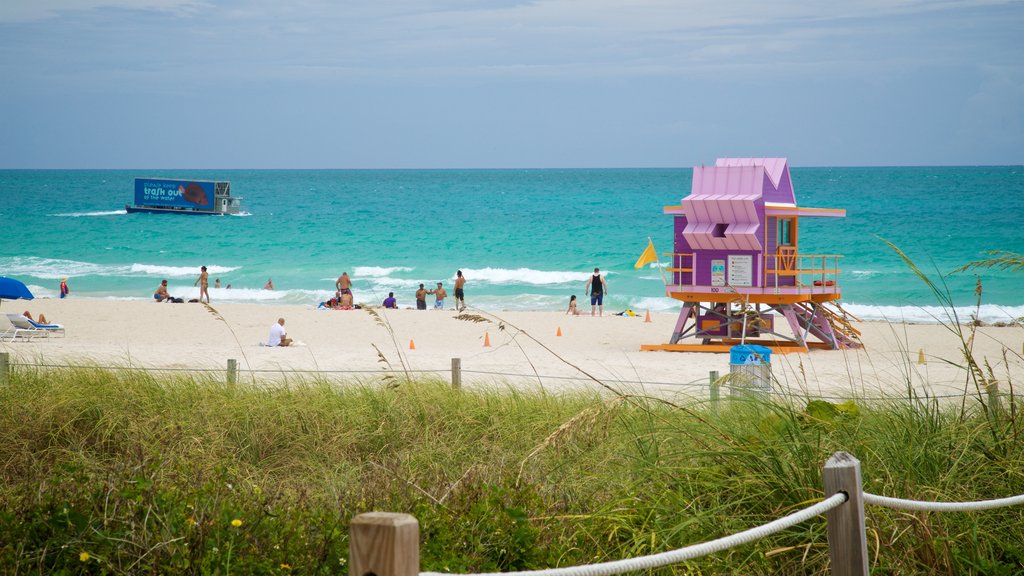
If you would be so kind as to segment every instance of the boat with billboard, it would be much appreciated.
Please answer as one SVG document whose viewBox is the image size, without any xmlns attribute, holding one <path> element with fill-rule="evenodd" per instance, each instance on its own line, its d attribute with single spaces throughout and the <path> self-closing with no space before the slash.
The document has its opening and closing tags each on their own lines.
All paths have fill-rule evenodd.
<svg viewBox="0 0 1024 576">
<path fill-rule="evenodd" d="M 127 213 L 155 213 L 229 215 L 241 213 L 241 197 L 231 195 L 230 182 L 221 181 L 185 180 L 158 178 L 136 178 L 134 182 L 135 201 L 134 205 L 125 205 Z"/>
</svg>

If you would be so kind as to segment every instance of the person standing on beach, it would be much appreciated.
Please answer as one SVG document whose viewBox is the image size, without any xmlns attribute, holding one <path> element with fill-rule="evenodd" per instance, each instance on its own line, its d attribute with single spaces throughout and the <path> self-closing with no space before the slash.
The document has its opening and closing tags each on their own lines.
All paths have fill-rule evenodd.
<svg viewBox="0 0 1024 576">
<path fill-rule="evenodd" d="M 208 274 L 206 266 L 201 266 L 201 273 L 198 279 L 194 283 L 194 287 L 196 284 L 200 284 L 199 302 L 202 303 L 204 293 L 206 296 L 206 303 L 210 304 L 210 297 L 208 289 Z"/>
<path fill-rule="evenodd" d="M 593 275 L 588 280 L 585 287 L 585 291 L 591 296 L 591 300 L 592 310 L 591 315 L 595 316 L 595 306 L 599 316 L 603 316 L 603 296 L 607 291 L 607 284 L 600 273 L 599 268 L 595 267 Z"/>
<path fill-rule="evenodd" d="M 418 290 L 415 292 L 416 306 L 417 310 L 427 310 L 426 300 L 427 291 L 422 283 L 421 283 Z"/>
<path fill-rule="evenodd" d="M 69 289 L 67 283 L 67 277 L 62 278 L 60 285 L 60 299 L 63 299 L 67 297 L 69 293 Z"/>
<path fill-rule="evenodd" d="M 352 294 L 351 290 L 352 282 L 347 272 L 343 272 L 343 274 L 337 279 L 336 284 L 336 288 L 339 296 L 346 294 Z"/>
<path fill-rule="evenodd" d="M 455 287 L 456 309 L 460 312 L 465 310 L 466 306 L 464 298 L 464 288 L 466 280 L 461 270 L 457 270 L 457 277 L 455 281 Z"/>
<path fill-rule="evenodd" d="M 274 347 L 287 347 L 292 343 L 292 339 L 287 338 L 287 334 L 284 328 L 285 321 L 284 318 L 279 318 L 277 322 L 271 326 L 267 346 Z"/>
<path fill-rule="evenodd" d="M 444 309 L 444 299 L 446 298 L 447 294 L 446 290 L 443 287 L 443 282 L 437 282 L 437 288 L 429 292 L 430 293 L 435 294 L 436 299 L 435 304 L 435 309 Z"/>
</svg>

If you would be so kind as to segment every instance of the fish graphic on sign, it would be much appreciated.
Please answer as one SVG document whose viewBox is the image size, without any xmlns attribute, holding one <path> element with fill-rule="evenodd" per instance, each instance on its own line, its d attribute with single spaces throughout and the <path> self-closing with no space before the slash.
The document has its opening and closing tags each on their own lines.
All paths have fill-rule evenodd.
<svg viewBox="0 0 1024 576">
<path fill-rule="evenodd" d="M 208 204 L 208 199 L 205 190 L 199 184 L 192 182 L 186 187 L 179 185 L 178 190 L 182 197 L 188 202 L 199 205 L 204 205 Z"/>
</svg>

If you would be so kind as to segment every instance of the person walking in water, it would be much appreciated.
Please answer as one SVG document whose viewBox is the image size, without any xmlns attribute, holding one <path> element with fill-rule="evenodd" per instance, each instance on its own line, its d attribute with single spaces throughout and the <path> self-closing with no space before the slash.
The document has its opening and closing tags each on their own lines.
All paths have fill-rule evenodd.
<svg viewBox="0 0 1024 576">
<path fill-rule="evenodd" d="M 210 304 L 210 297 L 208 289 L 208 274 L 206 266 L 201 266 L 201 273 L 198 279 L 194 283 L 194 287 L 196 284 L 200 284 L 199 302 L 202 303 L 204 293 L 206 296 L 206 303 Z"/>
<path fill-rule="evenodd" d="M 60 298 L 63 299 L 67 297 L 69 293 L 69 289 L 67 283 L 67 279 L 65 276 L 60 283 Z"/>
<path fill-rule="evenodd" d="M 456 309 L 460 312 L 465 310 L 466 306 L 464 298 L 464 288 L 466 281 L 461 270 L 457 270 L 457 277 L 454 284 L 455 288 Z"/>
<path fill-rule="evenodd" d="M 591 300 L 592 310 L 591 315 L 595 316 L 595 308 L 599 315 L 603 317 L 603 297 L 607 290 L 607 285 L 600 272 L 599 268 L 595 267 L 593 275 L 588 280 L 585 287 L 585 291 L 591 296 Z"/>
</svg>

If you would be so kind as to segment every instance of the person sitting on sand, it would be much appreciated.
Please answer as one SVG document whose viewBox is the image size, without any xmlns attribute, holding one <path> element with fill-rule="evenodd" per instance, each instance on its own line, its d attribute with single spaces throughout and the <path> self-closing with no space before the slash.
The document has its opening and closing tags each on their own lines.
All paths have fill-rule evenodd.
<svg viewBox="0 0 1024 576">
<path fill-rule="evenodd" d="M 426 296 L 429 292 L 424 288 L 424 284 L 421 283 L 418 290 L 415 292 L 416 306 L 417 310 L 426 310 Z"/>
<path fill-rule="evenodd" d="M 435 302 L 435 309 L 444 309 L 444 300 L 447 295 L 446 291 L 443 287 L 442 282 L 437 282 L 437 288 L 428 292 L 430 294 L 435 294 L 436 301 Z"/>
<path fill-rule="evenodd" d="M 167 281 L 168 280 L 164 279 L 155 291 L 154 296 L 155 301 L 160 302 L 168 302 L 172 299 L 167 290 Z"/>
<path fill-rule="evenodd" d="M 266 290 L 274 290 L 274 286 L 271 278 L 268 278 L 268 282 L 264 285 L 263 289 Z"/>
<path fill-rule="evenodd" d="M 345 310 L 349 310 L 353 309 L 353 296 L 350 291 L 341 294 L 340 299 L 340 309 Z"/>
<path fill-rule="evenodd" d="M 284 318 L 279 318 L 277 322 L 271 326 L 267 346 L 274 347 L 287 347 L 294 341 L 288 337 L 284 327 L 285 322 Z"/>
<path fill-rule="evenodd" d="M 382 307 L 392 309 L 397 309 L 397 302 L 394 296 L 394 292 L 389 292 L 388 296 L 383 302 Z"/>
<path fill-rule="evenodd" d="M 568 315 L 570 314 L 576 316 L 580 315 L 579 309 L 578 311 L 577 306 L 577 295 L 571 295 L 570 299 L 566 313 Z"/>
<path fill-rule="evenodd" d="M 34 320 L 30 312 L 26 310 L 23 312 L 23 316 L 29 320 L 36 323 L 41 324 L 50 324 L 43 313 L 39 314 L 38 320 Z"/>
</svg>

